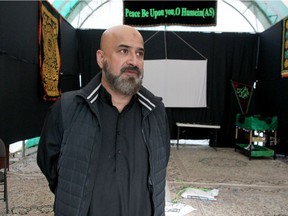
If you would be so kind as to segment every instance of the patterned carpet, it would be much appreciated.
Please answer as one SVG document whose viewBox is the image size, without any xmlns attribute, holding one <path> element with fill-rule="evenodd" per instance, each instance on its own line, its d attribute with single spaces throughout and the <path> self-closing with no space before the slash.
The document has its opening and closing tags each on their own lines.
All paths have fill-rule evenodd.
<svg viewBox="0 0 288 216">
<path fill-rule="evenodd" d="M 249 160 L 249 158 L 231 148 L 217 148 L 217 151 L 209 147 L 183 147 L 178 150 L 171 148 L 171 155 L 168 170 L 168 186 L 170 190 L 171 201 L 176 198 L 178 202 L 191 205 L 195 210 L 186 216 L 244 216 L 283 216 L 288 215 L 288 164 L 285 163 L 288 159 L 274 160 L 270 158 L 261 158 Z M 183 188 L 188 187 L 218 189 L 219 193 L 217 200 L 213 201 L 194 199 L 183 199 L 175 195 Z"/>
<path fill-rule="evenodd" d="M 172 146 L 168 170 L 167 184 L 168 186 L 167 200 L 177 200 L 179 203 L 188 204 L 197 210 L 185 215 L 190 216 L 282 216 L 288 216 L 288 169 L 287 158 L 283 158 L 274 160 L 269 158 L 254 159 L 250 160 L 244 155 L 231 148 L 217 148 L 217 152 L 211 147 L 181 146 L 179 150 Z M 10 166 L 10 170 L 8 174 L 9 204 L 9 215 L 53 216 L 53 196 L 48 188 L 47 183 L 36 164 L 36 148 L 31 153 L 23 159 L 13 162 Z M 197 188 L 218 189 L 219 193 L 216 200 L 212 201 L 196 199 L 184 199 L 177 195 L 180 190 L 188 186 Z M 0 215 L 4 215 L 4 202 L 1 201 L 1 210 Z"/>
<path fill-rule="evenodd" d="M 9 168 L 8 177 L 9 214 L 7 215 L 21 215 L 40 216 L 44 215 L 49 216 L 55 215 L 53 213 L 53 195 L 49 190 L 47 182 L 45 178 L 36 164 L 36 154 L 37 148 L 32 148 L 34 149 L 30 149 L 30 154 L 23 159 L 22 158 L 14 159 Z M 0 210 L 4 211 L 4 204 L 1 203 L 3 207 Z M 4 213 L 0 214 L 5 215 Z"/>
</svg>

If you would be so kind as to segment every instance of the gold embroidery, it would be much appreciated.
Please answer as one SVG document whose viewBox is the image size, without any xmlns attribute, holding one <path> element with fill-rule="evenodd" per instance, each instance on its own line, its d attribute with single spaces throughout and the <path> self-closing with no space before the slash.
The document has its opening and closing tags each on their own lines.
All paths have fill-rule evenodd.
<svg viewBox="0 0 288 216">
<path fill-rule="evenodd" d="M 42 81 L 44 89 L 46 94 L 43 98 L 49 100 L 49 97 L 55 98 L 60 96 L 60 92 L 58 88 L 59 79 L 60 65 L 60 56 L 58 44 L 58 32 L 59 26 L 58 21 L 42 4 L 42 31 L 43 61 L 41 71 Z"/>
</svg>

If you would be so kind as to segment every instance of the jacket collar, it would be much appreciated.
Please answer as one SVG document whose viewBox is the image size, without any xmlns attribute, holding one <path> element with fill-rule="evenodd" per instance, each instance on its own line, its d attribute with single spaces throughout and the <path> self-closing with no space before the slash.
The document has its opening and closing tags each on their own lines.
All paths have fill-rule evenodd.
<svg viewBox="0 0 288 216">
<path fill-rule="evenodd" d="M 155 103 L 151 102 L 151 100 L 150 100 L 142 94 L 139 92 L 141 91 L 137 92 L 137 94 L 139 102 L 149 110 L 151 111 L 156 107 Z"/>
<path fill-rule="evenodd" d="M 101 82 L 101 72 L 100 72 L 84 87 L 80 90 L 82 96 L 91 104 L 93 104 L 97 99 L 99 95 L 99 90 L 102 85 Z M 140 90 L 136 93 L 137 98 L 142 105 L 147 109 L 151 111 L 156 107 L 158 103 L 162 101 L 163 100 L 159 97 L 154 96 L 151 92 L 146 89 L 145 87 L 141 86 Z"/>
</svg>

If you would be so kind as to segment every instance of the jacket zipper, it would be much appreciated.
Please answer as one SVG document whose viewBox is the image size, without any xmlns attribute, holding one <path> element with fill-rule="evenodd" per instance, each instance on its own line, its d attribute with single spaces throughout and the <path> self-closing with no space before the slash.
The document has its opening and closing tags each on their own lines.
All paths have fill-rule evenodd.
<svg viewBox="0 0 288 216">
<path fill-rule="evenodd" d="M 144 141 L 145 144 L 147 148 L 149 156 L 149 174 L 148 179 L 149 189 L 151 189 L 152 196 L 153 210 L 154 213 L 152 214 L 155 215 L 155 209 L 156 209 L 154 197 L 154 184 L 151 178 L 152 168 L 152 161 L 151 156 L 152 158 L 151 150 L 148 144 L 144 131 L 143 127 L 144 121 L 147 117 L 147 115 L 143 117 L 142 123 L 142 127 L 141 131 Z"/>
</svg>

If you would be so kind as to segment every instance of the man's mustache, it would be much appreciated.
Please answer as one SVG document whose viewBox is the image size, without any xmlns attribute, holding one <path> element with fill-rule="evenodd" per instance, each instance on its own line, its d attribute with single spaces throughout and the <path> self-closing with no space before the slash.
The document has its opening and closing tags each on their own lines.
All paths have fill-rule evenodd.
<svg viewBox="0 0 288 216">
<path fill-rule="evenodd" d="M 127 71 L 132 71 L 135 72 L 139 77 L 141 74 L 141 73 L 140 69 L 136 66 L 129 66 L 127 67 L 123 67 L 121 70 L 121 74 L 125 73 Z"/>
</svg>

